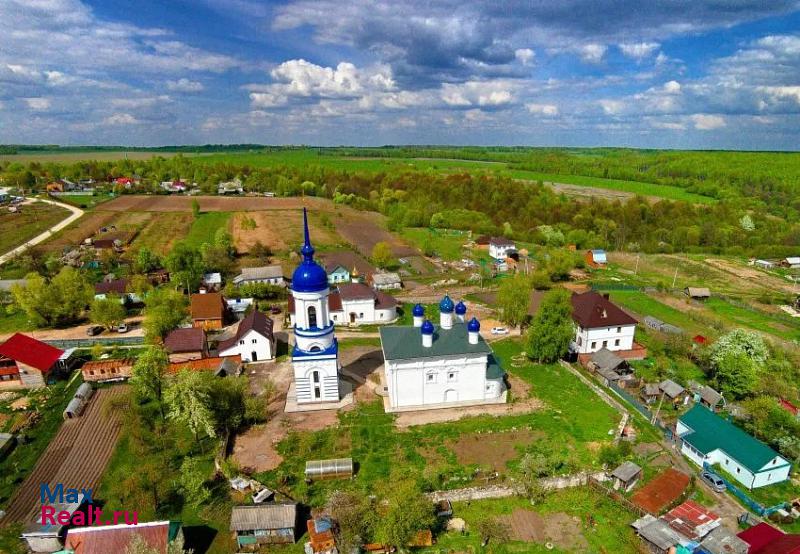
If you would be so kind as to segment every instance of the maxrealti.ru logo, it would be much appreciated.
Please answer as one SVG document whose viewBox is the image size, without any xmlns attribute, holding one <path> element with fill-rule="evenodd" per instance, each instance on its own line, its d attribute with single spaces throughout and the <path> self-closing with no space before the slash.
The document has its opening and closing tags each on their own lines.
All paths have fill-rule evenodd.
<svg viewBox="0 0 800 554">
<path fill-rule="evenodd" d="M 66 488 L 60 483 L 51 488 L 48 484 L 40 484 L 41 514 L 41 525 L 70 525 L 77 526 L 100 525 L 108 525 L 117 524 L 123 522 L 129 525 L 138 525 L 138 512 L 116 511 L 106 514 L 97 506 L 93 502 L 93 490 L 89 488 Z M 59 510 L 51 504 L 87 504 L 86 512 L 79 510 Z"/>
</svg>

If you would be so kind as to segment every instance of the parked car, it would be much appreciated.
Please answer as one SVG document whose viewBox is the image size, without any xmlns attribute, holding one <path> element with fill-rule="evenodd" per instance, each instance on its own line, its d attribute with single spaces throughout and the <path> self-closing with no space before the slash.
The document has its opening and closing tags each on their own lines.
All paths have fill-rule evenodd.
<svg viewBox="0 0 800 554">
<path fill-rule="evenodd" d="M 282 310 L 280 306 L 274 305 L 270 308 L 271 314 L 275 315 L 280 314 Z"/>
<path fill-rule="evenodd" d="M 493 327 L 491 330 L 491 334 L 496 335 L 505 335 L 509 332 L 507 328 L 503 327 Z"/>
<path fill-rule="evenodd" d="M 124 333 L 128 332 L 129 328 L 127 324 L 123 322 L 116 326 L 116 331 L 119 333 Z"/>
<path fill-rule="evenodd" d="M 719 476 L 712 472 L 708 471 L 703 471 L 701 474 L 701 479 L 707 483 L 715 492 L 724 492 L 726 489 L 726 484 Z"/>
<path fill-rule="evenodd" d="M 103 330 L 103 327 L 99 325 L 93 325 L 88 327 L 86 332 L 88 336 L 95 336 L 101 334 Z"/>
</svg>

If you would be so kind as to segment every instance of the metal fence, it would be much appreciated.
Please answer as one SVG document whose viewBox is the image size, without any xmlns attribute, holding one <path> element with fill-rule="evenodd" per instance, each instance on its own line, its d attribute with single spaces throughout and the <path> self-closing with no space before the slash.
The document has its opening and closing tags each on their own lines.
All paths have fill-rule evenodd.
<svg viewBox="0 0 800 554">
<path fill-rule="evenodd" d="M 753 499 L 745 493 L 737 486 L 714 470 L 715 469 L 706 462 L 704 462 L 703 467 L 704 469 L 714 473 L 716 475 L 724 482 L 728 490 L 732 493 L 749 508 L 758 515 L 761 516 L 767 515 L 767 511 L 765 507 Z"/>
</svg>

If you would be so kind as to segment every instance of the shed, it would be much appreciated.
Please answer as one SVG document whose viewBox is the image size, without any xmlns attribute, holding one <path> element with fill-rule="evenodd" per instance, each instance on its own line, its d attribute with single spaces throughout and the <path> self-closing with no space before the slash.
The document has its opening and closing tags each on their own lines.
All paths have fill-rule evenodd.
<svg viewBox="0 0 800 554">
<path fill-rule="evenodd" d="M 593 249 L 587 251 L 585 255 L 585 260 L 588 266 L 595 268 L 605 267 L 607 264 L 607 256 L 605 250 L 599 249 Z"/>
<path fill-rule="evenodd" d="M 740 538 L 725 526 L 720 526 L 713 530 L 704 538 L 700 544 L 700 548 L 696 552 L 699 554 L 748 554 L 749 548 L 749 544 Z"/>
<path fill-rule="evenodd" d="M 770 269 L 775 267 L 776 263 L 768 260 L 758 259 L 753 262 L 755 266 L 764 269 Z"/>
<path fill-rule="evenodd" d="M 711 293 L 709 288 L 703 287 L 686 287 L 683 292 L 689 297 L 696 300 L 705 300 L 711 297 Z"/>
<path fill-rule="evenodd" d="M 73 397 L 68 404 L 63 413 L 63 419 L 71 419 L 79 417 L 83 412 L 86 406 L 86 402 L 83 398 Z"/>
<path fill-rule="evenodd" d="M 94 394 L 94 390 L 89 383 L 82 383 L 78 388 L 75 394 L 75 398 L 80 398 L 84 400 L 88 400 Z"/>
<path fill-rule="evenodd" d="M 261 545 L 269 544 L 294 543 L 297 520 L 297 504 L 291 503 L 259 504 L 258 505 L 236 506 L 232 509 L 230 524 L 230 530 L 235 534 L 239 549 L 257 551 Z"/>
<path fill-rule="evenodd" d="M 646 515 L 641 518 L 633 522 L 632 526 L 640 537 L 647 543 L 651 552 L 658 554 L 667 554 L 671 548 L 676 546 L 681 543 L 684 539 L 667 524 L 664 520 L 655 518 L 651 515 Z"/>
<path fill-rule="evenodd" d="M 800 256 L 794 256 L 792 257 L 788 257 L 784 258 L 781 262 L 781 266 L 786 267 L 793 269 L 800 269 Z"/>
<path fill-rule="evenodd" d="M 613 486 L 615 490 L 623 489 L 626 493 L 633 488 L 641 477 L 643 469 L 632 461 L 626 461 L 615 469 L 611 474 L 613 481 Z"/>
<path fill-rule="evenodd" d="M 666 513 L 662 517 L 672 528 L 683 536 L 693 541 L 699 541 L 713 530 L 721 525 L 720 517 L 714 513 L 697 503 L 691 500 L 687 500 Z"/>
<path fill-rule="evenodd" d="M 622 375 L 630 372 L 630 368 L 626 360 L 618 356 L 604 347 L 591 355 L 590 364 L 593 368 L 599 372 L 603 371 L 604 376 L 609 372 L 617 373 L 617 379 Z"/>
<path fill-rule="evenodd" d="M 680 403 L 685 396 L 685 388 L 670 379 L 666 379 L 659 384 L 660 390 L 674 403 Z"/>
<path fill-rule="evenodd" d="M 724 400 L 721 394 L 709 386 L 703 386 L 697 394 L 697 399 L 699 402 L 713 411 L 716 411 L 717 406 Z"/>
<path fill-rule="evenodd" d="M 656 401 L 661 394 L 660 385 L 657 383 L 646 383 L 642 389 L 642 396 L 646 403 L 650 404 Z"/>
<path fill-rule="evenodd" d="M 385 272 L 383 273 L 374 273 L 372 276 L 372 283 L 374 288 L 378 290 L 393 289 L 399 289 L 403 285 L 399 274 L 395 272 Z"/>
<path fill-rule="evenodd" d="M 341 459 L 315 460 L 306 461 L 305 478 L 309 480 L 330 479 L 348 477 L 352 477 L 354 473 L 354 466 L 352 458 L 339 458 Z"/>
</svg>

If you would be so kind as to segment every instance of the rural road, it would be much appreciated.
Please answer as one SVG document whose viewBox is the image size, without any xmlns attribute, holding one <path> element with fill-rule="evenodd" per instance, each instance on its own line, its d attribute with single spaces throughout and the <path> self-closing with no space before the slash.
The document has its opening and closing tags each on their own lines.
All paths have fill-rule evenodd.
<svg viewBox="0 0 800 554">
<path fill-rule="evenodd" d="M 85 214 L 84 211 L 77 207 L 70 205 L 46 199 L 37 199 L 33 201 L 43 202 L 64 208 L 71 212 L 70 216 L 16 248 L 0 256 L 0 265 L 10 260 L 30 247 L 34 246 L 48 239 L 55 233 L 69 225 Z"/>
</svg>

